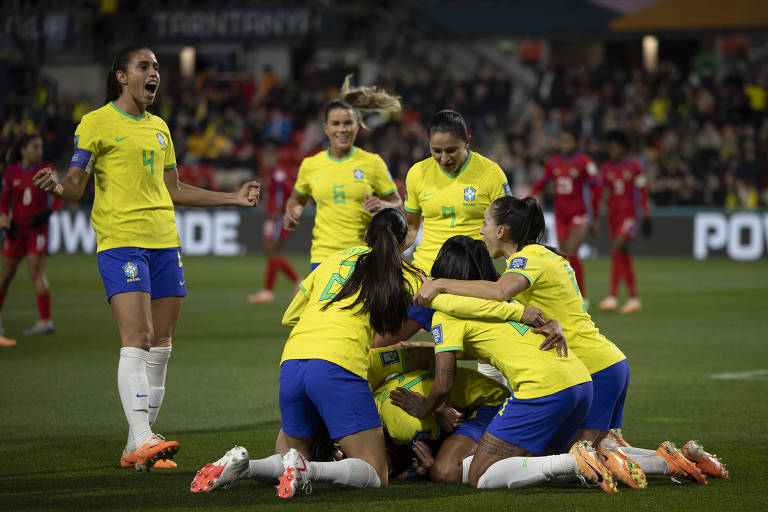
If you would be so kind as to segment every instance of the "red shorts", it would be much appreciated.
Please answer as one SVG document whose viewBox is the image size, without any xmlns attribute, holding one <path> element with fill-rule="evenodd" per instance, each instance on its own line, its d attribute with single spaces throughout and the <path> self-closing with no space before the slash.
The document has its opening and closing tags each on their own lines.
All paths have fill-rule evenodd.
<svg viewBox="0 0 768 512">
<path fill-rule="evenodd" d="M 282 215 L 274 219 L 268 219 L 264 222 L 263 231 L 263 236 L 266 241 L 273 241 L 275 242 L 288 239 L 290 232 L 283 228 L 283 220 Z"/>
<path fill-rule="evenodd" d="M 579 227 L 586 227 L 590 225 L 589 213 L 582 213 L 584 214 L 572 215 L 568 215 L 556 216 L 556 223 L 557 237 L 559 241 L 565 240 L 572 229 Z"/>
<path fill-rule="evenodd" d="M 614 239 L 618 237 L 622 237 L 630 239 L 634 239 L 637 233 L 637 225 L 638 227 L 637 219 L 634 217 L 616 216 L 618 217 L 610 217 L 609 222 L 610 227 L 611 239 Z"/>
<path fill-rule="evenodd" d="M 2 252 L 2 256 L 13 258 L 21 259 L 27 254 L 45 254 L 47 251 L 47 242 L 48 232 L 47 228 L 28 228 L 17 233 L 14 239 L 9 238 L 6 234 L 3 241 Z"/>
</svg>

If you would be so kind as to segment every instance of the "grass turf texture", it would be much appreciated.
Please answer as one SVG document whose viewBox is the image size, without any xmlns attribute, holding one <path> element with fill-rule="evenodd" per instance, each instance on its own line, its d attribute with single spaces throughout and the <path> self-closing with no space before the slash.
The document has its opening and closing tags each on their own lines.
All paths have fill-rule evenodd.
<svg viewBox="0 0 768 512">
<path fill-rule="evenodd" d="M 188 492 L 195 470 L 220 457 L 236 443 L 248 448 L 253 459 L 271 454 L 279 422 L 277 399 L 278 361 L 287 332 L 278 323 L 294 289 L 280 277 L 274 305 L 246 305 L 245 297 L 262 286 L 263 258 L 185 258 L 185 271 L 189 289 L 170 360 L 165 403 L 155 430 L 181 443 L 177 470 L 156 470 L 148 474 L 118 467 L 127 429 L 115 385 L 119 342 L 92 256 L 55 256 L 47 263 L 57 334 L 44 337 L 25 337 L 20 333 L 36 321 L 33 290 L 23 268 L 12 285 L 2 315 L 7 334 L 18 339 L 19 347 L 0 349 L 0 433 L 0 510 L 180 510 L 194 507 L 215 511 L 295 507 L 318 510 L 447 510 L 494 510 L 514 507 L 530 510 L 756 510 L 766 505 L 764 464 L 768 456 L 764 428 L 768 413 L 766 380 L 714 380 L 712 374 L 768 369 L 765 305 L 768 301 L 768 262 L 740 263 L 721 260 L 701 262 L 647 258 L 636 263 L 644 312 L 629 317 L 596 311 L 596 304 L 608 290 L 608 260 L 588 260 L 585 265 L 596 324 L 628 354 L 633 376 L 624 417 L 626 439 L 636 446 L 655 449 L 662 440 L 672 440 L 679 445 L 695 437 L 727 461 L 732 480 L 710 479 L 709 485 L 677 484 L 662 476 L 650 476 L 648 490 L 623 488 L 615 495 L 569 485 L 545 485 L 519 490 L 478 491 L 465 486 L 394 482 L 388 489 L 344 491 L 316 483 L 312 494 L 287 501 L 278 499 L 272 486 L 252 481 L 236 482 L 230 491 L 199 495 Z M 307 270 L 306 258 L 293 257 L 301 273 Z"/>
</svg>

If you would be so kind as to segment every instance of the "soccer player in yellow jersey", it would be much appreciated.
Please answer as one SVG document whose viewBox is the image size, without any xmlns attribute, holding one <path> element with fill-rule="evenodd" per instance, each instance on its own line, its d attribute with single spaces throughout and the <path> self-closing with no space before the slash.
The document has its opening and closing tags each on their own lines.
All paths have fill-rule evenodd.
<svg viewBox="0 0 768 512">
<path fill-rule="evenodd" d="M 548 480 L 555 477 L 578 476 L 599 484 L 607 492 L 615 492 L 615 485 L 609 472 L 601 465 L 594 451 L 586 442 L 571 446 L 573 438 L 589 411 L 592 399 L 592 385 L 590 377 L 582 362 L 572 354 L 560 356 L 555 350 L 539 350 L 541 336 L 520 323 L 459 318 L 437 311 L 433 319 L 432 333 L 435 343 L 435 379 L 428 398 L 400 387 L 389 394 L 392 402 L 417 418 L 427 416 L 448 399 L 455 384 L 457 353 L 487 360 L 500 370 L 508 380 L 512 393 L 488 426 L 473 457 L 464 460 L 464 481 L 478 488 L 521 487 Z M 484 242 L 457 235 L 445 242 L 432 268 L 433 277 L 442 278 L 494 279 L 498 274 L 487 252 L 478 252 L 472 246 L 482 246 Z M 548 449 L 562 455 L 540 457 Z"/>
<path fill-rule="evenodd" d="M 175 467 L 174 461 L 166 461 L 180 449 L 177 441 L 167 441 L 152 432 L 151 426 L 157 416 L 165 391 L 166 366 L 171 353 L 171 342 L 186 291 L 180 245 L 175 223 L 174 204 L 189 206 L 256 206 L 261 186 L 255 182 L 245 183 L 237 193 L 212 192 L 187 185 L 179 181 L 172 138 L 165 121 L 146 111 L 154 100 L 160 81 L 159 65 L 153 52 L 145 47 L 133 46 L 121 50 L 115 58 L 108 75 L 106 105 L 84 116 L 76 130 L 74 154 L 66 177 L 58 182 L 50 169 L 41 170 L 34 177 L 35 186 L 68 202 L 81 198 L 91 174 L 95 175 L 95 194 L 92 219 L 97 236 L 97 258 L 108 301 L 119 330 L 122 344 L 118 368 L 118 390 L 129 427 L 128 440 L 120 464 L 144 470 L 163 458 L 163 467 Z"/>
<path fill-rule="evenodd" d="M 327 103 L 323 110 L 323 127 L 329 141 L 328 149 L 304 159 L 301 164 L 293 192 L 287 202 L 283 223 L 286 230 L 293 230 L 298 225 L 299 219 L 309 199 L 313 198 L 317 206 L 310 259 L 312 271 L 327 257 L 339 251 L 362 243 L 362 237 L 373 214 L 384 208 L 402 208 L 402 201 L 385 163 L 380 156 L 354 146 L 356 136 L 361 126 L 365 128 L 362 116 L 363 111 L 393 112 L 401 109 L 400 100 L 374 87 L 350 88 L 350 74 L 343 84 L 340 98 Z"/>
</svg>

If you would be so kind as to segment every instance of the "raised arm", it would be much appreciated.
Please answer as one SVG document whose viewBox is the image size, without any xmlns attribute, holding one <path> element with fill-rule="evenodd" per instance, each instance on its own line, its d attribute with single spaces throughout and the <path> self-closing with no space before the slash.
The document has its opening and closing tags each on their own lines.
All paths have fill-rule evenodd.
<svg viewBox="0 0 768 512">
<path fill-rule="evenodd" d="M 164 171 L 164 181 L 173 202 L 178 205 L 203 207 L 216 206 L 240 206 L 253 207 L 257 205 L 259 201 L 261 186 L 258 182 L 253 181 L 243 184 L 237 192 L 230 193 L 226 192 L 216 192 L 203 189 L 183 183 L 179 178 L 178 170 L 175 166 Z"/>
<path fill-rule="evenodd" d="M 502 275 L 497 281 L 471 281 L 448 279 L 438 279 L 425 282 L 414 295 L 414 303 L 423 306 L 427 307 L 431 301 L 438 293 L 445 293 L 498 301 L 507 301 L 530 286 L 528 279 L 522 275 L 514 272 L 510 272 Z"/>
</svg>

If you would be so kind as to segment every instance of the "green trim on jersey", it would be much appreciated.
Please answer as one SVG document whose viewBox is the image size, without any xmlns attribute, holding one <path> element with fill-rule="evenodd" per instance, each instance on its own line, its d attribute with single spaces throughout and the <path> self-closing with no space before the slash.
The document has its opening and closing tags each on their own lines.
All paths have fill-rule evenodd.
<svg viewBox="0 0 768 512">
<path fill-rule="evenodd" d="M 173 168 L 177 166 L 177 163 L 172 163 L 174 164 L 169 164 L 164 166 L 165 169 L 168 170 Z"/>
<path fill-rule="evenodd" d="M 294 186 L 294 188 L 293 190 L 300 195 L 304 197 L 308 197 L 311 195 L 309 194 L 305 194 L 300 191 Z"/>
<path fill-rule="evenodd" d="M 463 349 L 458 347 L 452 346 L 451 347 L 447 347 L 435 348 L 435 352 L 436 354 L 441 352 L 454 351 L 462 351 Z"/>
<path fill-rule="evenodd" d="M 300 283 L 299 285 L 299 289 L 304 293 L 306 294 L 307 292 L 306 288 Z"/>
<path fill-rule="evenodd" d="M 406 206 L 403 206 L 405 211 L 412 213 L 420 213 L 421 211 L 421 209 L 412 209 Z"/>
<path fill-rule="evenodd" d="M 509 273 L 516 273 L 524 276 L 529 282 L 529 287 L 533 285 L 533 281 L 532 280 L 528 275 L 521 271 L 514 269 L 509 269 L 504 272 L 504 274 Z"/>
<path fill-rule="evenodd" d="M 458 177 L 468 166 L 471 160 L 472 156 L 472 151 L 468 151 L 468 156 L 466 160 L 462 166 L 455 175 L 445 172 L 438 164 L 438 168 L 447 176 L 453 179 L 454 178 Z"/>
<path fill-rule="evenodd" d="M 109 105 L 115 110 L 119 113 L 135 121 L 139 121 L 147 117 L 147 113 L 145 112 L 141 114 L 143 115 L 138 116 L 134 116 L 125 112 L 115 105 L 114 102 L 109 102 Z"/>
<path fill-rule="evenodd" d="M 353 146 L 351 152 L 350 150 L 350 154 L 345 157 L 341 159 L 339 159 L 335 158 L 330 155 L 330 149 L 329 147 L 326 151 L 326 156 L 331 160 L 335 162 L 340 163 L 345 161 L 352 157 L 354 155 L 356 148 L 357 147 Z"/>
<path fill-rule="evenodd" d="M 398 189 L 394 188 L 390 190 L 385 192 L 382 192 L 380 197 L 385 197 L 393 193 Z"/>
</svg>

